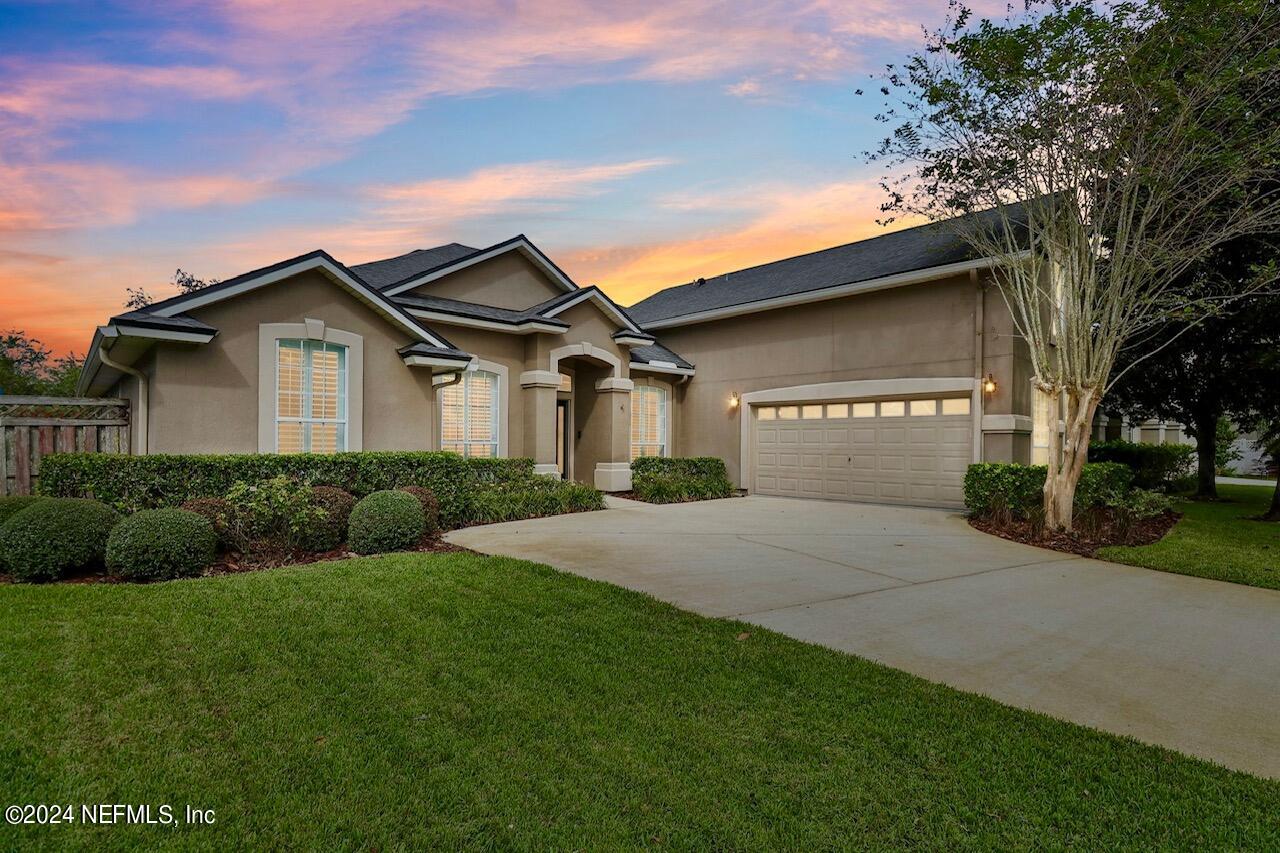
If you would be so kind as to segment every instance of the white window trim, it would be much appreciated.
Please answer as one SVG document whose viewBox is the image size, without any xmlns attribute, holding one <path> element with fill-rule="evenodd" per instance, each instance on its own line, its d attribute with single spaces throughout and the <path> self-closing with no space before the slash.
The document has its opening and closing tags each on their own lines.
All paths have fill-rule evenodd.
<svg viewBox="0 0 1280 853">
<path fill-rule="evenodd" d="M 663 430 L 664 436 L 662 457 L 669 457 L 673 456 L 673 390 L 669 383 L 645 379 L 639 379 L 632 390 L 633 394 L 641 388 L 647 387 L 659 389 L 666 395 L 664 410 L 664 419 Z M 628 448 L 628 456 L 630 456 L 631 450 L 634 445 L 633 436 L 629 435 Z M 627 428 L 630 432 L 630 424 Z"/>
<path fill-rule="evenodd" d="M 282 339 L 300 339 L 326 342 L 346 347 L 347 392 L 346 451 L 358 451 L 363 449 L 363 337 L 354 333 L 326 327 L 323 321 L 309 318 L 301 323 L 259 324 L 258 453 L 278 453 L 276 422 L 277 408 L 277 355 L 278 341 Z"/>
<path fill-rule="evenodd" d="M 484 371 L 498 375 L 497 414 L 495 421 L 497 426 L 498 457 L 508 457 L 508 418 L 510 409 L 509 402 L 510 387 L 508 379 L 510 371 L 506 365 L 474 357 L 464 372 Z M 435 394 L 436 429 L 435 434 L 435 449 L 440 450 L 443 445 L 443 387 L 436 387 Z"/>
</svg>

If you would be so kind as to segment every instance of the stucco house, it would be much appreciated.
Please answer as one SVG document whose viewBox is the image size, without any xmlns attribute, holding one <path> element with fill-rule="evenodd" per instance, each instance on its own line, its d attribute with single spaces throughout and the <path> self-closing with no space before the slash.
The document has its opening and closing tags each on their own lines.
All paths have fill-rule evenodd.
<svg viewBox="0 0 1280 853">
<path fill-rule="evenodd" d="M 977 258 L 944 226 L 928 225 L 668 288 L 627 309 L 595 287 L 580 287 L 524 235 L 481 249 L 451 244 L 349 267 L 319 250 L 112 318 L 95 331 L 79 392 L 131 400 L 135 453 L 200 453 L 447 449 L 470 455 L 532 456 L 540 473 L 576 479 L 609 491 L 629 489 L 631 458 L 646 454 L 722 456 L 737 484 L 755 493 L 946 506 L 960 505 L 964 468 L 974 460 L 1034 461 L 1048 443 L 1048 408 L 1034 403 L 1028 361 L 985 259 Z"/>
</svg>

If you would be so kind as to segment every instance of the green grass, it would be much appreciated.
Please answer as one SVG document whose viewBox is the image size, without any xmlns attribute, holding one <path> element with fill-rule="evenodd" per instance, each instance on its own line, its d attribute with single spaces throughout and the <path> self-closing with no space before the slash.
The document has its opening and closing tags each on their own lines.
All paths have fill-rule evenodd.
<svg viewBox="0 0 1280 853">
<path fill-rule="evenodd" d="M 1026 712 L 752 627 L 691 615 L 631 592 L 520 561 L 457 554 L 389 556 L 150 586 L 82 585 L 0 587 L 0 786 L 7 802 L 185 803 L 217 811 L 213 827 L 3 827 L 5 846 L 389 849 L 452 847 L 898 848 L 1275 848 L 1280 845 L 1280 784 Z"/>
<path fill-rule="evenodd" d="M 1221 502 L 1181 500 L 1174 507 L 1185 515 L 1167 536 L 1154 544 L 1138 547 L 1112 547 L 1101 550 L 1099 555 L 1104 559 L 1159 570 L 1255 586 L 1280 589 L 1280 523 L 1249 520 L 1268 510 L 1274 487 L 1266 486 L 1218 485 Z"/>
</svg>

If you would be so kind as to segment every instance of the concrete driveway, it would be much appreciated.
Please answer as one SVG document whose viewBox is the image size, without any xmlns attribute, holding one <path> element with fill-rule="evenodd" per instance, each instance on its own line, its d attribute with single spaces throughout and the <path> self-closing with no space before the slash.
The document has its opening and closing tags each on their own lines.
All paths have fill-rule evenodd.
<svg viewBox="0 0 1280 853">
<path fill-rule="evenodd" d="M 1144 570 L 1024 546 L 979 533 L 948 511 L 753 496 L 685 505 L 655 506 L 611 498 L 608 511 L 471 528 L 448 534 L 449 541 L 486 553 L 524 558 L 647 593 L 702 615 L 737 618 L 804 640 L 855 654 L 1000 701 L 1158 744 L 1262 775 L 1280 777 L 1280 592 Z"/>
</svg>

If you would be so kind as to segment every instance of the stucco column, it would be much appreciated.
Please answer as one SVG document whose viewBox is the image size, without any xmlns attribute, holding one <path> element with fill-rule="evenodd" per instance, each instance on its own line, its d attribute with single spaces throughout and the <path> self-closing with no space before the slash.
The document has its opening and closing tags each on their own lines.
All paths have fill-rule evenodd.
<svg viewBox="0 0 1280 853">
<path fill-rule="evenodd" d="M 525 452 L 533 458 L 535 465 L 535 473 L 556 477 L 560 476 L 556 458 L 556 400 L 560 379 L 559 374 L 551 371 L 535 370 L 522 373 L 520 377 L 522 392 L 525 396 L 523 424 L 525 447 Z"/>
<path fill-rule="evenodd" d="M 625 491 L 631 489 L 630 452 L 631 409 L 631 393 L 634 387 L 633 381 L 625 378 L 608 377 L 597 381 L 594 386 L 607 413 L 606 423 L 609 431 L 609 460 L 597 462 L 594 473 L 595 487 L 604 491 Z"/>
</svg>

